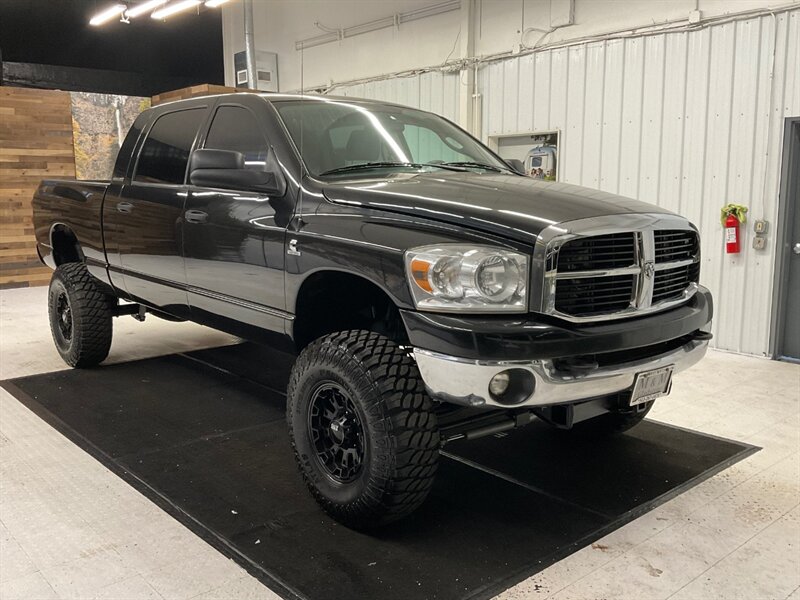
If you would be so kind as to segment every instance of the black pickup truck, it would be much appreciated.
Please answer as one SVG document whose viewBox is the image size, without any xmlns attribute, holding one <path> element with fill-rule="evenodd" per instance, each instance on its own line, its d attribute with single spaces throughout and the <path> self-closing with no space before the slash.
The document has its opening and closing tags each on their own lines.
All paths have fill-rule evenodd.
<svg viewBox="0 0 800 600">
<path fill-rule="evenodd" d="M 641 422 L 657 397 L 670 393 L 672 374 L 697 362 L 706 353 L 713 304 L 709 292 L 698 284 L 700 261 L 698 231 L 685 219 L 654 206 L 591 189 L 531 179 L 452 123 L 434 114 L 382 102 L 317 96 L 235 94 L 178 101 L 143 112 L 122 144 L 110 182 L 44 180 L 34 197 L 34 223 L 40 258 L 55 270 L 49 290 L 50 323 L 57 350 L 72 367 L 92 367 L 107 358 L 112 336 L 112 317 L 125 314 L 195 321 L 251 340 L 297 351 L 288 389 L 287 421 L 299 467 L 312 494 L 329 514 L 352 527 L 373 527 L 405 516 L 421 504 L 432 486 L 441 446 L 449 440 L 493 434 L 540 418 L 574 436 L 613 434 Z"/>
</svg>

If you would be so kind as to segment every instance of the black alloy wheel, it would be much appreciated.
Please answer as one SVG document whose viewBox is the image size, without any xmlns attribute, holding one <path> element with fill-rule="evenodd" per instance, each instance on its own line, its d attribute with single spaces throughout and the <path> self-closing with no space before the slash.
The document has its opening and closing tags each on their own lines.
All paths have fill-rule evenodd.
<svg viewBox="0 0 800 600">
<path fill-rule="evenodd" d="M 363 426 L 357 410 L 347 391 L 341 386 L 331 381 L 324 381 L 314 391 L 309 405 L 308 418 L 308 433 L 316 452 L 316 457 L 320 465 L 335 482 L 342 483 L 350 483 L 358 477 L 363 466 L 366 449 Z"/>
<path fill-rule="evenodd" d="M 67 293 L 65 291 L 61 291 L 57 297 L 56 304 L 57 323 L 58 329 L 63 339 L 67 342 L 71 341 L 73 325 L 72 312 Z"/>
</svg>

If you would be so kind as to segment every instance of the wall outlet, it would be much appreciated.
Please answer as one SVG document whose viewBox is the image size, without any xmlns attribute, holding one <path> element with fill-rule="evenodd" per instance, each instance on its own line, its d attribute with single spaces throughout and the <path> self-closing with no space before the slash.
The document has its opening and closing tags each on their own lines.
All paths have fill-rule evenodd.
<svg viewBox="0 0 800 600">
<path fill-rule="evenodd" d="M 766 234 L 768 227 L 768 222 L 764 220 L 756 220 L 754 223 L 754 232 L 757 234 Z"/>
<path fill-rule="evenodd" d="M 755 237 L 753 240 L 753 248 L 757 250 L 761 250 L 765 249 L 766 245 L 766 238 L 762 237 Z"/>
</svg>

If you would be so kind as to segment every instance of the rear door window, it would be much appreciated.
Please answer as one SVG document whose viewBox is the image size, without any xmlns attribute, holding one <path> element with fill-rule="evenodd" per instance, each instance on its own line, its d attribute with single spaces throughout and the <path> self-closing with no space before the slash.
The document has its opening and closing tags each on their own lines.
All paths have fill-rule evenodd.
<svg viewBox="0 0 800 600">
<path fill-rule="evenodd" d="M 204 107 L 168 113 L 159 117 L 151 129 L 140 153 L 133 181 L 141 183 L 180 184 L 184 183 L 188 160 L 195 137 L 206 113 Z"/>
</svg>

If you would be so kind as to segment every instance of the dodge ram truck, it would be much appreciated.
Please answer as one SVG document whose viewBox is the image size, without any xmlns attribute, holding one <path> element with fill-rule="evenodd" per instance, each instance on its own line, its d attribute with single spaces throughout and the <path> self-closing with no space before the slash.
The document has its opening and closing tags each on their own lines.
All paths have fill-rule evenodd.
<svg viewBox="0 0 800 600">
<path fill-rule="evenodd" d="M 568 436 L 613 435 L 641 422 L 657 398 L 670 392 L 673 375 L 702 359 L 711 335 L 712 295 L 699 284 L 700 246 L 697 229 L 685 219 L 655 206 L 592 189 L 527 178 L 519 161 L 506 161 L 456 125 L 435 114 L 383 102 L 324 96 L 233 94 L 183 100 L 148 109 L 137 118 L 120 149 L 110 182 L 43 180 L 33 199 L 35 232 L 40 259 L 54 270 L 48 295 L 50 327 L 59 354 L 72 367 L 93 367 L 108 357 L 114 317 L 122 315 L 187 320 L 297 353 L 287 388 L 287 425 L 299 469 L 312 495 L 329 515 L 353 528 L 376 527 L 409 514 L 421 504 L 431 488 L 443 443 L 489 435 L 542 419 Z"/>
</svg>

